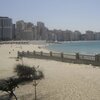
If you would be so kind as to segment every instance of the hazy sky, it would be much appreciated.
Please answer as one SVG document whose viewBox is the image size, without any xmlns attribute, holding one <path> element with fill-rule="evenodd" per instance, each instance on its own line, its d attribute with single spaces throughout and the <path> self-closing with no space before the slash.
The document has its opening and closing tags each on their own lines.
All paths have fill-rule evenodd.
<svg viewBox="0 0 100 100">
<path fill-rule="evenodd" d="M 7 16 L 12 18 L 14 23 L 18 20 L 22 20 L 22 19 L 26 21 L 32 21 L 35 25 L 37 21 L 41 21 L 45 23 L 46 26 L 50 29 L 56 28 L 57 29 L 61 29 L 66 30 L 64 29 L 69 29 L 73 31 L 75 30 L 79 30 L 82 32 L 84 32 L 86 30 L 100 31 L 100 0 L 0 0 L 0 16 Z"/>
</svg>

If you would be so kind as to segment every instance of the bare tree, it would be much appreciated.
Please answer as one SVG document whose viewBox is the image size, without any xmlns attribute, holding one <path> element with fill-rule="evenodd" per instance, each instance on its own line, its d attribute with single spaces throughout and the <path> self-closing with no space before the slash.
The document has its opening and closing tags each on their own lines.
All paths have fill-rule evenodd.
<svg viewBox="0 0 100 100">
<path fill-rule="evenodd" d="M 44 75 L 42 71 L 36 70 L 34 75 L 33 78 L 33 85 L 35 89 L 35 100 L 37 100 L 37 88 L 36 88 L 40 81 L 38 80 L 42 80 L 40 79 L 44 78 Z"/>
</svg>

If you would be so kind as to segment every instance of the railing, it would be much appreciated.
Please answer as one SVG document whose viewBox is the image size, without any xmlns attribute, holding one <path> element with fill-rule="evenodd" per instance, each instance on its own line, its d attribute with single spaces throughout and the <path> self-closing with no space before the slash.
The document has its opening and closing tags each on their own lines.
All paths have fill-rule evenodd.
<svg viewBox="0 0 100 100">
<path fill-rule="evenodd" d="M 64 54 L 64 58 L 72 59 L 76 59 L 76 55 L 66 54 Z"/>
<path fill-rule="evenodd" d="M 79 55 L 79 57 L 80 59 L 89 60 L 95 61 L 95 56 L 91 55 Z"/>
<path fill-rule="evenodd" d="M 99 54 L 97 55 L 85 55 L 77 53 L 75 54 L 71 54 L 57 53 L 49 52 L 51 53 L 45 53 L 41 51 L 42 52 L 38 52 L 34 51 L 32 52 L 26 51 L 28 52 L 21 51 L 23 52 L 18 52 L 18 56 L 21 57 L 30 57 L 35 58 L 33 57 L 40 58 L 49 59 L 53 59 L 67 62 L 82 63 L 91 64 L 100 65 L 100 55 Z"/>
<path fill-rule="evenodd" d="M 52 56 L 55 57 L 61 57 L 61 54 L 59 53 L 52 53 Z"/>
</svg>

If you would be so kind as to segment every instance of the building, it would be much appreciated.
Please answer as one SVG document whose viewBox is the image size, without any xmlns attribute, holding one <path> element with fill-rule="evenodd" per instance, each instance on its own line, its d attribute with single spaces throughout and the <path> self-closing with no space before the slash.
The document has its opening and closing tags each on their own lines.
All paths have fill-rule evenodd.
<svg viewBox="0 0 100 100">
<path fill-rule="evenodd" d="M 11 40 L 12 38 L 12 19 L 8 17 L 0 17 L 0 40 Z"/>
<path fill-rule="evenodd" d="M 23 20 L 20 20 L 16 22 L 16 31 L 15 35 L 16 33 L 16 38 L 17 40 L 21 40 L 23 36 L 23 32 L 25 28 L 25 24 Z"/>
<path fill-rule="evenodd" d="M 33 23 L 29 22 L 25 22 L 25 28 L 23 34 L 23 40 L 33 40 L 34 38 L 34 31 L 33 28 L 34 30 L 33 26 L 34 27 Z"/>
<path fill-rule="evenodd" d="M 81 34 L 81 39 L 82 41 L 86 40 L 86 34 Z"/>
<path fill-rule="evenodd" d="M 16 39 L 15 28 L 15 24 L 12 24 L 12 39 L 15 40 Z"/>
<path fill-rule="evenodd" d="M 25 29 L 25 22 L 22 20 L 20 20 L 16 22 L 16 28 L 17 32 L 19 32 Z"/>
<path fill-rule="evenodd" d="M 100 40 L 100 32 L 96 32 L 95 35 L 95 40 Z"/>
<path fill-rule="evenodd" d="M 64 40 L 65 41 L 71 41 L 71 39 L 72 31 L 68 30 L 67 30 L 63 32 Z"/>
<path fill-rule="evenodd" d="M 16 39 L 19 40 L 33 40 L 34 38 L 34 33 L 33 28 L 34 30 L 33 26 L 34 27 L 33 23 L 29 22 L 25 22 L 22 20 L 18 21 L 16 23 Z"/>
<path fill-rule="evenodd" d="M 53 31 L 55 35 L 56 36 L 55 41 L 64 41 L 63 32 L 62 30 L 58 30 L 54 29 Z"/>
<path fill-rule="evenodd" d="M 93 31 L 86 31 L 85 37 L 86 35 L 85 39 L 88 40 L 94 40 L 95 39 L 95 35 Z"/>
<path fill-rule="evenodd" d="M 47 35 L 46 39 L 47 41 L 51 41 L 52 42 L 53 41 L 57 41 L 57 34 L 54 33 L 54 30 L 49 30 L 47 31 Z"/>
<path fill-rule="evenodd" d="M 45 40 L 46 38 L 46 33 L 47 29 L 44 24 L 43 22 L 37 22 L 37 24 L 36 31 L 37 29 L 36 33 L 37 31 L 36 36 L 37 34 L 36 38 L 37 36 L 37 40 Z"/>
<path fill-rule="evenodd" d="M 81 32 L 77 31 L 74 31 L 71 35 L 71 40 L 73 41 L 77 41 L 81 40 Z"/>
</svg>

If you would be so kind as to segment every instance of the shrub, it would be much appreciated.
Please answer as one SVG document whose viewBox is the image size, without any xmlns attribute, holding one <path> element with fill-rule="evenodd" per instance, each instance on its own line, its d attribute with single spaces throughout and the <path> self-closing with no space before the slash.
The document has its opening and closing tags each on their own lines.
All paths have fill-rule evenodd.
<svg viewBox="0 0 100 100">
<path fill-rule="evenodd" d="M 32 78 L 32 74 L 33 76 L 35 72 L 35 68 L 32 68 L 26 65 L 23 65 L 20 64 L 16 65 L 16 66 L 14 70 L 17 74 L 19 78 Z"/>
</svg>

